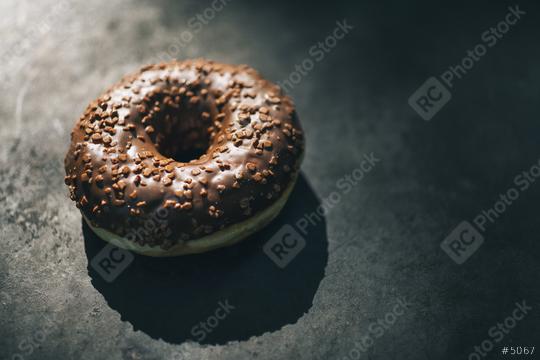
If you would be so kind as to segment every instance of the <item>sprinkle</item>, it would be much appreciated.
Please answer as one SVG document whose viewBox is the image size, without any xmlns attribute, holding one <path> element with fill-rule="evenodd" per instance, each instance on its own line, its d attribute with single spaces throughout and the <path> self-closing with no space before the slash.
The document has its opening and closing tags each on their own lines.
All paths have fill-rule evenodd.
<svg viewBox="0 0 540 360">
<path fill-rule="evenodd" d="M 166 177 L 165 177 L 163 181 L 163 184 L 166 186 L 170 186 L 172 184 L 172 180 L 170 178 Z"/>
<path fill-rule="evenodd" d="M 120 190 L 123 190 L 127 185 L 125 181 L 123 180 L 119 180 L 116 184 Z"/>
<path fill-rule="evenodd" d="M 175 207 L 176 204 L 177 206 L 177 202 L 174 200 L 166 200 L 164 204 L 165 209 L 166 208 L 171 207 Z"/>
<path fill-rule="evenodd" d="M 190 202 L 186 202 L 182 204 L 181 207 L 182 210 L 190 210 L 192 207 L 192 203 Z"/>
<path fill-rule="evenodd" d="M 91 136 L 91 140 L 95 143 L 99 143 L 101 140 L 101 135 L 97 133 L 95 133 Z"/>
<path fill-rule="evenodd" d="M 248 162 L 246 165 L 246 166 L 248 169 L 248 170 L 252 171 L 252 172 L 256 170 L 256 165 L 254 163 Z"/>
<path fill-rule="evenodd" d="M 145 130 L 148 134 L 150 134 L 154 133 L 155 130 L 153 126 L 150 125 L 146 127 Z"/>
</svg>

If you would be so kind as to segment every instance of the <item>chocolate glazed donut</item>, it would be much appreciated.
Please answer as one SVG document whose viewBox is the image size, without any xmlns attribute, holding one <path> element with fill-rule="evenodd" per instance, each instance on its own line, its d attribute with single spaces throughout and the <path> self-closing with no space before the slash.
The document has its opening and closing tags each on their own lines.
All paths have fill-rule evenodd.
<svg viewBox="0 0 540 360">
<path fill-rule="evenodd" d="M 146 66 L 134 74 L 127 76 L 90 104 L 78 121 L 71 135 L 71 145 L 65 160 L 66 177 L 71 199 L 75 201 L 88 225 L 103 239 L 120 247 L 149 256 L 168 256 L 202 252 L 236 243 L 269 223 L 283 207 L 295 183 L 304 149 L 304 141 L 300 125 L 291 99 L 283 94 L 278 86 L 264 79 L 254 70 L 246 65 L 234 66 L 202 60 L 191 60 Z"/>
</svg>

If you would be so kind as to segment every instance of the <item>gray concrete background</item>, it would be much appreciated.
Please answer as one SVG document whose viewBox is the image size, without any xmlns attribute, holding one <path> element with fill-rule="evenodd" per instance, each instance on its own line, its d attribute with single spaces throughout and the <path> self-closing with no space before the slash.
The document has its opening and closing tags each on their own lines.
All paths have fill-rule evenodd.
<svg viewBox="0 0 540 360">
<path fill-rule="evenodd" d="M 406 104 L 409 97 L 429 76 L 437 76 L 460 61 L 481 39 L 481 34 L 506 17 L 507 2 L 456 2 L 439 5 L 428 2 L 333 2 L 323 3 L 253 2 L 233 0 L 196 32 L 188 21 L 211 5 L 208 1 L 2 1 L 0 5 L 2 52 L 0 211 L 1 215 L 0 292 L 0 358 L 13 359 L 436 359 L 501 358 L 502 346 L 540 346 L 540 314 L 538 222 L 540 185 L 534 182 L 483 231 L 484 243 L 466 262 L 458 266 L 441 250 L 440 243 L 461 221 L 470 220 L 495 204 L 501 194 L 513 187 L 514 177 L 538 162 L 540 156 L 537 96 L 540 92 L 538 5 L 520 2 L 526 13 L 451 89 L 452 99 L 427 123 Z M 91 235 L 84 235 L 80 217 L 63 184 L 62 160 L 69 141 L 69 131 L 86 104 L 109 85 L 168 49 L 178 58 L 204 57 L 224 62 L 250 64 L 271 80 L 284 81 L 306 57 L 311 46 L 326 38 L 343 18 L 355 27 L 290 90 L 307 135 L 307 152 L 303 166 L 304 180 L 277 224 L 258 235 L 253 244 L 223 253 L 227 259 L 240 259 L 238 265 L 218 263 L 214 269 L 224 270 L 211 282 L 211 270 L 190 279 L 189 297 L 195 318 L 207 318 L 211 309 L 195 305 L 221 293 L 203 284 L 221 284 L 224 292 L 245 300 L 244 308 L 222 321 L 220 338 L 201 344 L 195 341 L 164 341 L 136 323 L 122 305 L 136 300 L 110 295 L 136 279 L 129 267 L 112 285 L 102 285 L 88 269 Z M 318 204 L 334 192 L 340 197 L 322 222 L 308 230 L 306 249 L 282 271 L 262 254 L 261 246 L 280 225 L 291 223 Z M 523 299 L 532 309 L 496 343 L 487 331 L 505 320 Z M 364 155 L 372 153 L 381 161 L 345 194 L 339 181 L 359 167 Z M 478 344 L 491 340 L 495 347 L 484 356 L 470 355 Z M 145 273 L 145 259 L 136 259 L 137 274 L 152 282 L 152 273 Z M 411 303 L 400 316 L 392 310 L 400 298 Z M 150 320 L 160 310 L 135 307 Z M 185 30 L 193 30 L 191 41 L 179 40 Z M 188 261 L 206 264 L 215 255 Z M 169 46 L 182 41 L 178 51 Z M 360 344 L 373 339 L 363 350 Z"/>
</svg>

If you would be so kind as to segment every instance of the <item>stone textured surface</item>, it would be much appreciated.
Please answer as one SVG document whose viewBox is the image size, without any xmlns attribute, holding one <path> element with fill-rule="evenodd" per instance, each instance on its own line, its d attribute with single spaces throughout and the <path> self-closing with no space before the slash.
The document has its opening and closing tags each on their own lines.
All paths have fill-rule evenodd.
<svg viewBox="0 0 540 360">
<path fill-rule="evenodd" d="M 0 358 L 13 359 L 341 359 L 346 358 L 463 359 L 488 337 L 488 330 L 511 314 L 517 301 L 525 300 L 532 309 L 486 357 L 499 358 L 501 345 L 540 345 L 540 304 L 538 246 L 540 185 L 534 182 L 484 231 L 485 242 L 463 265 L 457 265 L 440 249 L 440 242 L 463 220 L 470 221 L 484 209 L 488 209 L 513 185 L 514 177 L 539 161 L 540 151 L 537 97 L 540 92 L 538 6 L 532 2 L 519 4 L 528 13 L 452 87 L 452 99 L 429 123 L 423 120 L 406 104 L 410 94 L 430 76 L 441 74 L 481 41 L 481 34 L 506 16 L 506 2 L 434 4 L 430 2 L 341 2 L 290 4 L 286 1 L 260 3 L 232 0 L 186 42 L 180 39 L 183 31 L 190 29 L 189 20 L 211 4 L 204 1 L 68 1 L 1 1 L 2 64 L 0 205 L 1 221 L 0 292 Z M 80 214 L 70 202 L 63 181 L 62 160 L 68 145 L 70 128 L 87 103 L 123 75 L 168 49 L 181 58 L 202 56 L 224 62 L 250 64 L 271 80 L 282 81 L 309 55 L 309 48 L 332 32 L 338 20 L 346 19 L 354 28 L 289 91 L 296 103 L 308 140 L 302 180 L 284 214 L 252 242 L 205 257 L 159 262 L 139 258 L 111 284 L 104 284 L 87 264 L 102 244 L 82 227 Z M 325 218 L 307 227 L 307 246 L 283 271 L 270 262 L 261 247 L 282 224 L 293 224 L 329 198 L 333 199 Z M 202 344 L 175 334 L 175 320 L 180 335 L 212 314 L 222 296 L 237 300 L 237 307 Z M 344 182 L 371 152 L 380 160 L 355 186 L 346 187 Z M 392 309 L 404 297 L 410 304 L 401 316 L 392 317 Z M 360 353 L 359 341 L 371 334 L 373 344 Z M 384 331 L 370 325 L 386 318 Z M 179 51 L 170 45 L 183 41 Z"/>
</svg>

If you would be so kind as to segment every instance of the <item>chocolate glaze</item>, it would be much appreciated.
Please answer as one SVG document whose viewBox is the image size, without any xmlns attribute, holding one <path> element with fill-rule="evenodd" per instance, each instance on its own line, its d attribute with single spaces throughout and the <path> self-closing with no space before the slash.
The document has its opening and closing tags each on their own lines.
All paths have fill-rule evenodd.
<svg viewBox="0 0 540 360">
<path fill-rule="evenodd" d="M 199 59 L 180 62 L 176 61 L 147 66 L 123 79 L 90 104 L 75 126 L 70 148 L 65 159 L 66 181 L 70 191 L 70 197 L 93 226 L 100 227 L 143 245 L 158 246 L 167 249 L 180 242 L 200 238 L 250 218 L 276 201 L 293 179 L 299 167 L 304 146 L 302 131 L 291 99 L 283 94 L 278 86 L 264 79 L 253 69 L 245 65 L 233 66 Z M 204 155 L 185 163 L 172 158 L 197 150 Z"/>
</svg>

